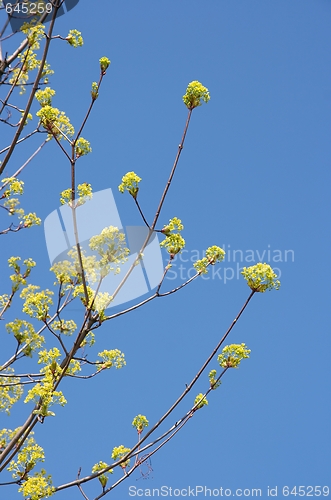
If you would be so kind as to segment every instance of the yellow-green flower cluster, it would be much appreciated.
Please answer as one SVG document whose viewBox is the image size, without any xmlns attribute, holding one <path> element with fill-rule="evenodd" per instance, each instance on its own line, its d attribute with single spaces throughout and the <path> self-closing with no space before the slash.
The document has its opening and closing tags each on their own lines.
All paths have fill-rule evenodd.
<svg viewBox="0 0 331 500">
<path fill-rule="evenodd" d="M 33 412 L 44 417 L 49 416 L 53 416 L 56 414 L 48 409 L 53 405 L 56 404 L 63 406 L 67 403 L 62 391 L 54 391 L 54 384 L 62 373 L 62 370 L 58 362 L 61 355 L 59 349 L 53 348 L 48 351 L 44 350 L 39 352 L 39 363 L 47 365 L 39 371 L 44 375 L 42 382 L 36 384 L 33 388 L 29 390 L 24 402 L 33 401 L 39 407 Z"/>
<path fill-rule="evenodd" d="M 183 237 L 179 234 L 170 234 L 170 235 L 166 237 L 166 239 L 161 242 L 159 246 L 166 248 L 172 259 L 173 257 L 183 249 L 185 245 L 185 241 Z"/>
<path fill-rule="evenodd" d="M 26 36 L 28 41 L 29 47 L 35 50 L 36 50 L 40 48 L 40 44 L 39 42 L 44 35 L 45 26 L 41 24 L 36 24 L 30 23 L 26 22 L 28 23 L 23 23 L 23 24 L 20 29 Z"/>
<path fill-rule="evenodd" d="M 78 158 L 82 156 L 86 155 L 91 152 L 92 152 L 92 148 L 90 146 L 90 142 L 85 139 L 81 137 L 81 138 L 78 139 L 75 146 L 76 157 Z"/>
<path fill-rule="evenodd" d="M 248 268 L 244 267 L 241 273 L 244 277 L 248 285 L 253 291 L 258 292 L 263 292 L 274 289 L 278 290 L 280 287 L 280 281 L 276 280 L 277 276 L 274 272 L 270 265 L 266 264 L 259 263 Z"/>
<path fill-rule="evenodd" d="M 113 473 L 113 469 L 110 469 L 98 477 L 99 480 L 103 488 L 105 488 L 109 478 L 109 474 Z M 101 471 L 105 469 L 110 466 L 105 462 L 101 461 L 97 463 L 92 467 L 92 473 L 100 472 Z"/>
<path fill-rule="evenodd" d="M 209 379 L 211 388 L 214 389 L 218 388 L 221 384 L 221 381 L 216 381 L 216 375 L 217 373 L 215 369 L 214 369 L 209 372 Z"/>
<path fill-rule="evenodd" d="M 53 362 L 58 360 L 61 356 L 61 354 L 58 348 L 53 348 L 48 351 L 46 349 L 42 351 L 39 352 L 39 357 L 38 364 L 43 364 L 47 365 L 48 363 L 52 364 Z"/>
<path fill-rule="evenodd" d="M 91 307 L 95 295 L 91 287 L 87 286 L 86 289 L 87 289 L 88 301 L 86 299 L 85 292 L 83 284 L 79 284 L 81 285 L 76 286 L 73 293 L 73 297 L 76 298 L 76 297 L 80 299 L 82 303 L 85 307 Z"/>
<path fill-rule="evenodd" d="M 109 306 L 113 299 L 113 297 L 107 292 L 94 292 L 92 288 L 89 286 L 86 287 L 88 297 L 88 301 L 86 300 L 85 291 L 83 284 L 79 284 L 81 285 L 76 286 L 73 292 L 73 297 L 78 297 L 81 301 L 84 306 L 89 308 L 93 311 L 98 311 L 98 321 L 104 321 L 105 317 L 104 311 Z M 90 265 L 86 266 L 86 262 L 89 261 L 93 263 L 94 256 L 90 257 L 83 257 L 83 263 L 86 276 L 89 282 L 95 282 L 99 268 L 98 262 L 94 260 L 96 269 L 92 270 Z M 85 345 L 83 342 L 81 346 Z"/>
<path fill-rule="evenodd" d="M 56 331 L 58 331 L 62 334 L 67 335 L 65 336 L 70 336 L 74 333 L 77 328 L 77 327 L 76 323 L 72 320 L 66 320 L 60 319 L 62 320 L 57 320 L 52 323 L 52 329 Z"/>
<path fill-rule="evenodd" d="M 21 259 L 20 257 L 10 257 L 8 260 L 8 266 L 14 269 L 14 274 L 10 275 L 10 278 L 12 282 L 12 291 L 15 293 L 19 289 L 21 285 L 26 285 L 26 279 L 30 274 L 32 269 L 36 264 L 31 258 L 23 260 L 23 262 L 26 267 L 25 271 L 21 273 L 21 268 L 18 263 Z"/>
<path fill-rule="evenodd" d="M 196 407 L 196 409 L 200 409 L 204 407 L 202 406 L 208 405 L 208 401 L 205 396 L 201 393 L 199 393 L 196 397 L 194 401 L 194 405 L 198 405 Z"/>
<path fill-rule="evenodd" d="M 168 252 L 172 258 L 183 249 L 185 245 L 185 241 L 183 237 L 179 233 L 184 227 L 180 219 L 176 217 L 169 220 L 169 223 L 160 231 L 167 237 L 160 244 L 160 246 L 165 248 Z M 177 234 L 172 231 L 179 231 Z"/>
<path fill-rule="evenodd" d="M 210 100 L 210 95 L 208 89 L 201 84 L 200 82 L 196 81 L 192 81 L 188 86 L 185 94 L 183 97 L 184 104 L 191 110 L 198 106 L 202 105 L 202 101 L 206 103 Z"/>
<path fill-rule="evenodd" d="M 69 187 L 68 189 L 64 190 L 60 193 L 60 201 L 61 205 L 67 204 L 68 203 L 71 207 L 70 202 L 71 204 L 72 191 Z"/>
<path fill-rule="evenodd" d="M 132 426 L 136 428 L 138 433 L 139 434 L 141 434 L 143 432 L 144 428 L 148 426 L 149 424 L 149 422 L 145 416 L 138 414 L 134 419 L 132 423 Z"/>
<path fill-rule="evenodd" d="M 1 182 L 6 184 L 7 189 L 6 190 L 1 197 L 2 198 L 7 198 L 11 196 L 12 195 L 22 195 L 24 191 L 24 182 L 14 177 L 10 177 L 8 178 L 3 178 Z"/>
<path fill-rule="evenodd" d="M 41 219 L 35 214 L 37 213 L 27 213 L 29 214 L 20 215 L 19 218 L 22 219 L 24 228 L 25 227 L 30 227 L 34 225 L 40 225 L 41 223 Z"/>
<path fill-rule="evenodd" d="M 74 30 L 70 30 L 68 35 L 66 38 L 67 42 L 72 46 L 75 48 L 82 46 L 84 42 L 80 31 L 73 29 Z"/>
<path fill-rule="evenodd" d="M 56 136 L 59 140 L 63 137 L 72 136 L 74 135 L 74 128 L 70 122 L 70 119 L 66 116 L 64 112 L 60 110 L 49 105 L 44 105 L 36 114 L 36 116 L 39 117 L 41 125 L 50 133 L 49 137 Z"/>
<path fill-rule="evenodd" d="M 54 284 L 58 283 L 66 286 L 61 290 L 66 290 L 72 287 L 75 282 L 80 281 L 80 275 L 78 274 L 76 266 L 71 262 L 67 260 L 53 264 L 50 269 L 55 275 L 57 280 Z"/>
<path fill-rule="evenodd" d="M 116 460 L 120 460 L 121 459 L 132 450 L 129 448 L 124 447 L 124 445 L 119 445 L 121 446 L 115 447 L 113 448 L 112 455 L 112 459 Z M 130 460 L 131 459 L 129 459 L 124 462 L 121 465 L 122 468 L 129 466 Z"/>
<path fill-rule="evenodd" d="M 222 248 L 219 247 L 214 245 L 214 246 L 208 248 L 205 253 L 206 256 L 199 260 L 194 263 L 193 265 L 197 272 L 197 273 L 202 274 L 207 274 L 208 272 L 208 268 L 207 270 L 208 265 L 214 265 L 217 263 L 215 262 L 220 262 L 224 260 L 225 252 Z"/>
<path fill-rule="evenodd" d="M 102 57 L 99 59 L 100 67 L 102 74 L 106 74 L 105 73 L 109 66 L 111 62 L 107 57 Z"/>
<path fill-rule="evenodd" d="M 16 319 L 15 320 L 6 324 L 6 329 L 9 334 L 13 334 L 19 345 L 25 344 L 25 347 L 23 351 L 26 356 L 32 357 L 32 353 L 37 350 L 41 348 L 45 341 L 44 337 L 36 332 L 32 324 L 24 320 Z"/>
<path fill-rule="evenodd" d="M 98 82 L 92 82 L 91 96 L 93 100 L 96 100 L 98 98 L 99 94 L 99 87 L 97 83 Z"/>
<path fill-rule="evenodd" d="M 24 447 L 18 452 L 16 461 L 12 460 L 8 466 L 8 470 L 12 472 L 12 477 L 19 480 L 23 478 L 40 462 L 44 462 L 45 456 L 43 448 L 36 443 L 33 437 L 30 436 L 25 442 Z"/>
<path fill-rule="evenodd" d="M 17 208 L 20 203 L 18 198 L 12 198 L 12 195 L 22 195 L 24 191 L 24 182 L 19 180 L 14 177 L 2 179 L 2 181 L 7 188 L 2 195 L 0 199 L 6 198 L 3 206 L 7 209 L 9 215 L 13 215 L 16 214 L 22 222 L 23 227 L 29 227 L 33 225 L 40 225 L 42 220 L 33 213 L 25 214 L 24 209 L 20 208 Z"/>
<path fill-rule="evenodd" d="M 66 370 L 65 375 L 74 375 L 79 372 L 81 371 L 81 363 L 77 360 L 71 360 L 67 369 Z"/>
<path fill-rule="evenodd" d="M 87 183 L 81 183 L 77 187 L 78 198 L 74 201 L 76 201 L 75 207 L 81 206 L 87 201 L 93 197 L 93 193 L 91 184 Z M 72 191 L 70 187 L 60 193 L 60 202 L 62 205 L 67 204 L 72 208 Z M 86 150 L 88 152 L 81 154 L 86 154 L 89 152 Z M 88 141 L 85 142 L 88 143 Z M 77 154 L 77 148 L 76 151 Z"/>
<path fill-rule="evenodd" d="M 119 192 L 123 193 L 127 191 L 136 199 L 139 189 L 138 183 L 142 180 L 136 173 L 132 171 L 133 172 L 129 172 L 122 177 L 122 183 L 118 186 Z"/>
<path fill-rule="evenodd" d="M 126 263 L 130 252 L 126 245 L 125 237 L 124 233 L 114 226 L 111 226 L 104 228 L 100 234 L 92 237 L 89 244 L 90 248 L 98 253 L 100 257 L 100 261 L 97 263 L 102 277 L 104 277 L 112 271 L 117 275 L 120 271 L 120 265 Z"/>
<path fill-rule="evenodd" d="M 56 92 L 52 89 L 50 87 L 46 87 L 46 88 L 38 90 L 35 94 L 35 97 L 38 101 L 41 106 L 42 107 L 47 106 L 51 106 L 52 101 L 52 97 L 54 96 Z"/>
<path fill-rule="evenodd" d="M 4 295 L 0 295 L 0 306 L 1 308 L 5 308 L 7 306 L 8 302 L 10 299 L 9 300 L 9 295 L 7 294 L 2 294 Z"/>
<path fill-rule="evenodd" d="M 93 309 L 97 311 L 100 315 L 98 317 L 99 321 L 103 321 L 105 317 L 104 311 L 108 308 L 113 299 L 113 295 L 112 297 L 108 292 L 98 292 L 95 299 Z"/>
<path fill-rule="evenodd" d="M 4 207 L 6 207 L 9 215 L 11 216 L 15 214 L 18 215 L 19 218 L 22 218 L 24 215 L 24 210 L 21 208 L 17 208 L 17 207 L 20 203 L 18 199 L 16 198 L 8 198 L 4 203 Z"/>
<path fill-rule="evenodd" d="M 161 231 L 163 234 L 168 235 L 172 232 L 175 231 L 180 231 L 184 229 L 184 227 L 180 219 L 176 217 L 173 218 L 169 220 L 169 224 L 163 227 L 163 228 Z"/>
<path fill-rule="evenodd" d="M 240 344 L 232 344 L 227 346 L 223 348 L 222 353 L 218 357 L 218 361 L 221 367 L 226 368 L 237 368 L 243 358 L 244 359 L 249 358 L 250 351 L 244 343 Z"/>
<path fill-rule="evenodd" d="M 77 186 L 77 190 L 79 198 L 78 203 L 77 203 L 79 206 L 83 204 L 87 201 L 93 198 L 93 193 L 91 184 L 87 183 L 82 183 Z M 81 154 L 87 154 L 89 151 L 85 150 L 88 152 Z M 86 143 L 88 143 L 89 144 L 87 140 Z M 90 151 L 92 151 L 91 147 Z"/>
<path fill-rule="evenodd" d="M 30 23 L 24 23 L 20 30 L 26 35 L 28 42 L 28 48 L 20 53 L 18 56 L 20 63 L 17 67 L 15 67 L 11 74 L 12 75 L 9 83 L 22 86 L 21 87 L 20 95 L 25 92 L 25 85 L 29 79 L 29 72 L 40 67 L 41 60 L 37 59 L 37 55 L 34 51 L 40 49 L 40 41 L 44 34 L 44 30 L 45 26 L 40 24 L 38 25 L 33 25 Z M 55 73 L 45 61 L 44 69 L 42 75 L 43 83 L 47 83 L 48 79 L 48 75 Z"/>
<path fill-rule="evenodd" d="M 20 429 L 19 427 L 14 430 L 8 429 L 1 429 L 0 432 L 0 450 L 4 449 L 10 442 L 16 434 Z M 30 436 L 35 433 L 33 432 L 31 432 L 30 435 Z"/>
<path fill-rule="evenodd" d="M 112 349 L 114 350 L 105 350 L 97 354 L 102 359 L 102 361 L 99 365 L 99 369 L 108 369 L 114 366 L 117 369 L 119 369 L 126 365 L 126 363 L 124 353 L 117 349 Z"/>
<path fill-rule="evenodd" d="M 221 262 L 224 258 L 225 254 L 225 251 L 221 248 L 215 245 L 210 247 L 206 250 L 206 256 L 209 262 L 213 265 L 217 262 Z"/>
<path fill-rule="evenodd" d="M 204 258 L 196 261 L 193 265 L 193 266 L 198 274 L 207 274 L 208 272 L 207 266 L 209 265 L 208 259 L 205 256 Z"/>
<path fill-rule="evenodd" d="M 87 345 L 87 346 L 92 347 L 95 343 L 95 334 L 92 332 L 88 332 L 88 333 L 80 345 L 80 347 L 83 347 Z"/>
<path fill-rule="evenodd" d="M 22 483 L 18 491 L 22 493 L 24 497 L 30 500 L 39 500 L 43 498 L 48 498 L 54 494 L 55 489 L 52 485 L 52 480 L 51 476 L 46 473 L 45 469 L 41 469 L 41 471 L 36 473 L 31 477 Z"/>
<path fill-rule="evenodd" d="M 89 284 L 94 283 L 100 279 L 99 264 L 95 255 L 86 256 L 84 250 L 81 250 L 81 255 L 82 263 L 85 275 L 87 277 Z M 77 248 L 73 247 L 68 253 L 68 256 L 71 257 L 76 274 L 81 278 L 82 273 L 78 256 Z M 84 288 L 78 286 L 75 291 L 74 296 L 80 296 L 81 292 L 85 293 L 84 292 Z M 92 288 L 87 292 L 92 301 L 94 297 Z M 81 283 L 83 279 L 79 279 L 79 283 Z"/>
<path fill-rule="evenodd" d="M 20 383 L 20 378 L 14 376 L 14 370 L 10 367 L 5 370 L 1 373 L 8 374 L 13 374 L 13 376 L 7 377 L 2 377 L 0 373 L 0 411 L 5 411 L 9 416 L 11 407 L 20 399 L 23 393 L 23 389 Z M 12 385 L 6 385 L 8 384 L 14 384 Z"/>
<path fill-rule="evenodd" d="M 55 293 L 47 289 L 39 292 L 40 287 L 35 285 L 29 285 L 21 291 L 20 297 L 25 300 L 23 307 L 23 312 L 31 317 L 33 317 L 39 320 L 44 321 L 49 317 L 49 308 L 53 303 L 51 296 Z"/>
</svg>

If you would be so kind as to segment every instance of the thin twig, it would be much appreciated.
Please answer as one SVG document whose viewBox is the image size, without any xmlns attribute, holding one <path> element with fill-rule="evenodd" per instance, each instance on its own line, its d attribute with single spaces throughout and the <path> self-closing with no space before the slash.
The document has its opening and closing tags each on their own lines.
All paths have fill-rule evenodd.
<svg viewBox="0 0 331 500">
<path fill-rule="evenodd" d="M 253 289 L 249 296 L 228 329 L 205 362 L 190 383 L 186 387 L 184 391 L 181 395 L 170 408 L 133 448 L 123 457 L 103 470 L 81 479 L 67 483 L 56 488 L 56 491 L 58 491 L 87 482 L 93 479 L 123 463 L 131 457 L 135 455 L 139 447 L 141 452 L 147 448 L 140 448 L 142 443 L 146 441 L 149 437 L 173 411 L 192 388 L 204 371 L 219 349 L 243 313 L 255 292 Z M 96 500 L 102 497 L 104 495 L 97 497 Z M 175 423 L 176 427 L 179 423 Z M 119 484 L 117 481 L 115 485 Z M 120 482 L 125 478 L 123 477 Z M 113 489 L 114 485 L 110 488 Z"/>
<path fill-rule="evenodd" d="M 17 141 L 17 144 L 19 144 L 29 138 L 33 135 L 38 132 L 39 133 L 44 133 L 37 128 L 26 136 Z M 10 149 L 10 145 L 0 150 L 0 154 L 2 154 Z"/>
<path fill-rule="evenodd" d="M 181 142 L 178 147 L 178 149 L 174 163 L 169 177 L 160 200 L 152 225 L 151 225 L 147 236 L 145 240 L 137 257 L 130 267 L 123 279 L 116 289 L 112 295 L 114 299 L 115 298 L 131 274 L 138 260 L 146 247 L 153 232 L 157 223 L 165 198 L 170 186 L 177 167 L 180 155 L 183 148 L 192 112 L 190 108 L 187 118 Z"/>
<path fill-rule="evenodd" d="M 150 227 L 142 211 L 139 203 L 136 197 L 134 197 L 134 200 L 141 216 L 145 224 L 148 228 L 149 230 L 150 228 Z"/>
<path fill-rule="evenodd" d="M 91 102 L 84 118 L 81 126 L 78 132 L 74 141 L 73 140 L 73 145 L 75 146 L 77 141 L 79 138 L 81 134 L 89 116 L 92 110 L 94 104 L 96 100 L 96 98 L 92 97 Z M 105 76 L 105 72 L 102 72 L 99 79 L 98 85 L 98 89 L 100 88 L 102 81 L 103 77 Z"/>
<path fill-rule="evenodd" d="M 57 13 L 59 9 L 59 5 L 54 6 L 54 10 L 48 33 L 46 37 L 45 47 L 35 81 L 28 100 L 25 111 L 22 118 L 22 121 L 16 132 L 11 145 L 0 167 L 0 175 L 3 172 L 15 148 L 26 121 L 28 115 L 36 92 L 38 88 L 39 82 L 42 77 L 43 72 L 51 40 L 52 32 L 53 31 Z M 14 55 L 7 61 L 10 65 L 10 59 L 14 57 Z M 17 50 L 19 51 L 15 57 L 20 53 L 20 48 Z M 28 43 L 26 39 L 25 45 Z"/>
</svg>

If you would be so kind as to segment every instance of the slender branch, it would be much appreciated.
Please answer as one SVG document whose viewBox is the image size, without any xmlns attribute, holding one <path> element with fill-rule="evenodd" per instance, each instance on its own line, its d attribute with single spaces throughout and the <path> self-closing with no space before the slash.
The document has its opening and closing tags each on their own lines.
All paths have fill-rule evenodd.
<svg viewBox="0 0 331 500">
<path fill-rule="evenodd" d="M 81 486 L 79 485 L 77 485 L 79 490 L 83 496 L 85 500 L 89 500 L 87 496 L 85 494 Z M 77 476 L 78 480 L 79 479 L 81 471 L 81 468 L 79 468 Z"/>
<path fill-rule="evenodd" d="M 197 274 L 188 279 L 188 280 L 177 287 L 173 289 L 166 292 L 160 293 L 158 294 L 160 298 L 174 293 L 178 291 L 186 286 L 193 281 L 199 277 L 201 273 L 197 273 Z"/>
<path fill-rule="evenodd" d="M 23 67 L 24 67 L 30 51 L 31 49 L 31 47 L 30 46 L 26 52 L 23 62 L 22 61 L 21 66 L 19 71 L 17 74 L 15 79 L 10 88 L 4 101 L 2 101 L 2 106 L 0 110 L 0 115 L 1 115 L 8 102 L 9 99 L 12 93 L 16 87 L 18 81 L 23 71 Z"/>
<path fill-rule="evenodd" d="M 45 132 L 41 131 L 37 128 L 26 136 L 21 139 L 17 141 L 17 144 L 19 144 L 29 138 L 36 133 L 43 133 Z M 2 154 L 10 149 L 10 145 L 0 150 L 0 154 Z"/>
<path fill-rule="evenodd" d="M 145 224 L 148 228 L 149 230 L 150 228 L 150 227 L 142 211 L 138 201 L 137 198 L 134 198 L 134 200 L 141 216 Z"/>
<path fill-rule="evenodd" d="M 113 319 L 132 311 L 140 307 L 154 299 L 158 297 L 163 297 L 174 293 L 178 291 L 183 288 L 197 278 L 200 274 L 201 273 L 198 273 L 177 287 L 169 291 L 163 293 L 159 293 L 159 288 L 162 283 L 163 279 L 162 277 L 161 281 L 159 285 L 156 292 L 151 296 L 137 304 L 134 305 L 122 311 L 117 312 L 110 316 L 107 316 L 104 320 L 104 321 Z"/>
<path fill-rule="evenodd" d="M 22 171 L 33 159 L 41 150 L 45 145 L 47 141 L 47 138 L 26 161 L 14 174 L 9 177 L 14 178 L 16 178 Z M 10 181 L 6 181 L 0 188 L 0 191 L 5 188 Z M 30 136 L 33 135 L 31 132 Z"/>
<path fill-rule="evenodd" d="M 40 373 L 34 374 L 19 374 L 5 373 L 7 374 L 0 373 L 0 377 L 12 377 L 27 378 L 36 377 L 40 377 Z"/>
<path fill-rule="evenodd" d="M 74 141 L 73 142 L 74 147 L 81 134 L 89 116 L 91 112 L 93 107 L 96 100 L 96 98 L 92 97 L 91 102 L 88 109 L 86 114 L 84 118 L 81 126 L 78 132 Z M 102 72 L 100 76 L 98 84 L 98 88 L 100 88 L 102 81 L 103 78 L 105 74 L 105 72 Z"/>
<path fill-rule="evenodd" d="M 146 440 L 154 431 L 172 412 L 178 405 L 190 390 L 200 377 L 227 337 L 246 308 L 248 304 L 256 291 L 252 290 L 248 298 L 244 304 L 240 311 L 236 317 L 232 322 L 230 326 L 224 335 L 218 343 L 210 355 L 192 380 L 187 386 L 182 394 L 172 406 L 154 426 L 149 432 L 148 431 L 142 440 Z"/>
<path fill-rule="evenodd" d="M 17 480 L 14 481 L 2 483 L 0 483 L 0 487 L 3 486 L 11 485 L 16 484 L 17 484 Z"/>
<path fill-rule="evenodd" d="M 93 374 L 82 376 L 71 374 L 67 373 L 66 376 L 68 377 L 80 379 L 89 379 L 94 377 L 100 373 L 105 369 L 103 368 L 98 371 L 93 373 Z"/>
<path fill-rule="evenodd" d="M 178 147 L 178 151 L 171 171 L 169 178 L 163 193 L 158 207 L 156 213 L 154 220 L 151 227 L 154 230 L 160 214 L 167 193 L 169 189 L 178 164 L 179 158 L 183 148 L 185 140 L 193 109 L 189 109 L 189 110 L 184 130 L 181 142 Z"/>
<path fill-rule="evenodd" d="M 57 13 L 59 9 L 59 5 L 54 7 L 54 10 L 48 33 L 46 37 L 45 46 L 41 61 L 35 81 L 31 91 L 21 123 L 17 130 L 15 134 L 11 145 L 0 167 L 0 176 L 5 168 L 15 148 L 24 126 L 26 120 L 33 102 L 34 96 L 38 88 L 39 82 L 42 76 L 51 40 L 52 32 L 53 31 Z M 7 62 L 10 64 L 10 58 Z M 26 39 L 26 44 L 28 43 Z"/>
<path fill-rule="evenodd" d="M 0 463 L 2 463 L 5 458 L 9 455 L 7 459 L 0 467 L 0 473 L 3 470 L 17 453 L 22 446 L 34 427 L 38 423 L 38 418 L 32 412 L 26 421 L 17 434 L 13 438 L 6 448 L 0 455 Z M 10 455 L 10 451 L 14 448 L 13 452 Z"/>
<path fill-rule="evenodd" d="M 7 387 L 11 386 L 22 385 L 33 384 L 42 382 L 42 379 L 39 379 L 35 380 L 23 381 L 10 383 L 2 384 L 1 382 L 0 387 Z M 17 375 L 13 374 L 12 377 L 17 377 Z"/>
<path fill-rule="evenodd" d="M 5 32 L 8 25 L 10 21 L 10 15 L 8 15 L 7 19 L 4 24 L 3 28 L 0 32 L 0 37 L 3 41 L 2 36 Z M 2 57 L 1 50 L 0 53 L 0 62 L 1 64 Z M 17 4 L 18 0 L 17 0 L 15 5 Z M 1 78 L 1 73 L 0 76 Z"/>
<path fill-rule="evenodd" d="M 155 432 L 155 431 L 161 424 L 172 412 L 178 405 L 192 388 L 204 371 L 219 349 L 243 313 L 251 299 L 256 292 L 252 290 L 249 296 L 228 329 L 205 362 L 190 383 L 188 384 L 183 392 L 180 396 L 170 408 L 133 448 L 122 458 L 102 471 L 90 475 L 78 480 L 67 483 L 56 488 L 56 491 L 58 491 L 87 482 L 99 476 L 103 473 L 123 463 L 131 457 L 135 455 L 135 452 L 139 453 L 138 449 L 140 448 L 140 452 L 144 451 L 145 447 L 141 449 L 141 444 L 148 439 L 149 436 Z M 227 371 L 225 369 L 217 380 Z M 206 394 L 210 392 L 211 387 Z M 195 407 L 200 403 L 198 401 Z M 125 479 L 125 477 L 121 479 L 121 481 Z M 112 490 L 115 486 L 111 486 Z M 178 422 L 175 425 L 177 428 Z M 117 481 L 115 485 L 119 484 Z M 96 498 L 102 498 L 100 496 Z"/>
<path fill-rule="evenodd" d="M 11 65 L 11 64 L 18 56 L 27 46 L 29 42 L 26 37 L 15 52 L 9 57 L 4 59 L 5 60 L 0 60 L 0 84 L 2 83 L 1 78 L 6 68 Z M 59 5 L 55 5 L 52 3 L 54 10 L 52 21 L 55 20 L 57 13 L 59 9 L 62 5 L 64 0 L 60 0 Z M 47 17 L 49 13 L 48 12 L 44 12 L 39 19 L 39 23 L 43 24 L 43 22 Z M 5 30 L 7 26 L 9 21 L 9 16 L 4 28 L 0 34 L 0 38 Z M 16 0 L 16 4 L 19 3 L 19 0 Z"/>
<path fill-rule="evenodd" d="M 1 320 L 3 315 L 10 306 L 13 298 L 16 292 L 12 290 L 12 291 L 6 303 L 3 307 L 3 308 L 0 312 L 0 318 Z"/>
<path fill-rule="evenodd" d="M 56 337 L 60 344 L 62 348 L 65 355 L 69 354 L 62 340 L 61 336 L 55 333 L 51 327 L 50 328 L 49 322 L 45 321 L 45 325 L 52 335 Z"/>
<path fill-rule="evenodd" d="M 184 145 L 185 140 L 192 112 L 192 109 L 189 110 L 181 142 L 178 147 L 178 151 L 168 180 L 162 195 L 155 215 L 154 220 L 150 228 L 147 236 L 145 240 L 137 257 L 130 267 L 123 279 L 116 289 L 112 295 L 114 299 L 115 298 L 131 274 L 138 260 L 146 247 L 151 236 L 154 230 L 160 214 L 167 193 L 169 189 L 175 172 L 177 167 L 179 158 Z"/>
<path fill-rule="evenodd" d="M 28 347 L 29 343 L 30 342 L 27 342 L 19 349 L 17 353 L 16 353 L 6 362 L 2 365 L 1 366 L 1 370 L 3 370 L 7 368 L 11 365 L 16 361 L 18 356 L 23 353 L 24 350 Z M 70 298 L 70 293 L 68 293 L 68 295 L 65 301 L 62 305 L 60 309 L 49 319 L 48 323 L 52 323 L 58 315 L 59 311 L 60 312 L 74 299 Z M 39 336 L 46 328 L 46 324 L 42 326 L 37 333 Z"/>
<path fill-rule="evenodd" d="M 105 318 L 104 321 L 113 319 L 132 311 L 140 307 L 149 302 L 159 296 L 155 292 L 154 294 L 146 299 L 145 299 L 139 303 L 128 308 L 122 311 L 116 313 L 112 315 Z"/>
<path fill-rule="evenodd" d="M 60 141 L 57 137 L 56 134 L 52 133 L 54 134 L 52 134 L 58 145 L 65 155 L 69 160 L 70 162 L 71 160 L 71 159 L 69 155 L 65 149 L 62 145 Z M 69 141 L 70 143 L 72 142 L 70 141 Z"/>
</svg>

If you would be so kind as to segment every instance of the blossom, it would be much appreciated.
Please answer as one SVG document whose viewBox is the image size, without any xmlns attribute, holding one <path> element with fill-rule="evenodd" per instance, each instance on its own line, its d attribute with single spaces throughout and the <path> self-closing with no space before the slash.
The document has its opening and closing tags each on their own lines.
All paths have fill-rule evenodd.
<svg viewBox="0 0 331 500">
<path fill-rule="evenodd" d="M 196 81 L 192 81 L 188 86 L 185 94 L 183 97 L 184 104 L 191 110 L 198 106 L 202 105 L 202 101 L 206 103 L 210 100 L 210 95 L 208 89 L 201 84 L 200 82 Z"/>
<path fill-rule="evenodd" d="M 239 365 L 242 359 L 249 358 L 250 351 L 244 343 L 240 344 L 232 344 L 227 346 L 223 348 L 222 353 L 218 357 L 218 361 L 221 367 L 226 368 L 237 368 Z"/>
<path fill-rule="evenodd" d="M 280 281 L 276 280 L 277 276 L 274 272 L 270 265 L 266 264 L 259 263 L 248 268 L 244 267 L 241 273 L 244 277 L 248 285 L 253 291 L 258 292 L 263 292 L 274 289 L 278 290 L 280 287 Z"/>
<path fill-rule="evenodd" d="M 122 179 L 122 183 L 118 186 L 119 192 L 124 193 L 126 189 L 134 198 L 136 198 L 138 193 L 139 189 L 138 183 L 142 180 L 139 176 L 132 171 L 124 175 Z"/>
</svg>

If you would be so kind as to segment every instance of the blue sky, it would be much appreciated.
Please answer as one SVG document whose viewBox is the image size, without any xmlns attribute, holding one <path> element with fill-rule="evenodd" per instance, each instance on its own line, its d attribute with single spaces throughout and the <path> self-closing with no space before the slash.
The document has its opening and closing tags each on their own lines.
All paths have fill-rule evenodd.
<svg viewBox="0 0 331 500">
<path fill-rule="evenodd" d="M 108 2 L 101 0 L 96 8 L 84 1 L 58 20 L 55 32 L 65 36 L 72 27 L 82 32 L 85 46 L 75 50 L 59 40 L 53 43 L 48 60 L 55 71 L 50 83 L 57 92 L 52 105 L 64 110 L 78 129 L 88 105 L 91 82 L 98 79 L 98 59 L 105 54 L 112 62 L 83 135 L 91 142 L 93 153 L 78 162 L 77 182 L 90 182 L 95 191 L 111 187 L 124 225 L 142 224 L 132 199 L 116 191 L 122 176 L 133 169 L 142 179 L 139 198 L 147 219 L 151 222 L 177 151 L 187 114 L 182 98 L 188 83 L 197 79 L 210 90 L 211 102 L 194 110 L 183 153 L 160 217 L 160 226 L 176 215 L 183 220 L 187 252 L 183 258 L 190 258 L 214 244 L 259 260 L 258 253 L 281 273 L 281 290 L 256 295 L 229 337 L 229 343 L 246 343 L 251 350 L 251 358 L 225 376 L 221 387 L 209 396 L 209 405 L 196 413 L 182 431 L 151 460 L 152 471 L 146 480 L 137 471 L 108 497 L 127 500 L 130 488 L 185 488 L 201 485 L 213 489 L 260 488 L 267 499 L 267 488 L 281 487 L 330 485 L 330 291 L 328 265 L 330 250 L 330 26 L 330 3 L 322 0 L 226 1 Z M 110 463 L 113 446 L 133 446 L 136 436 L 130 422 L 141 412 L 154 424 L 180 395 L 229 326 L 250 293 L 242 277 L 237 278 L 237 266 L 252 265 L 229 252 L 219 274 L 198 280 L 174 295 L 154 301 L 132 313 L 108 322 L 98 332 L 94 354 L 104 349 L 118 348 L 126 354 L 127 367 L 86 381 L 65 381 L 62 389 L 69 403 L 36 429 L 36 441 L 46 449 L 46 466 L 56 485 L 75 479 L 79 466 L 85 476 L 99 459 Z M 25 185 L 24 208 L 44 218 L 59 206 L 59 193 L 70 185 L 69 164 L 53 142 L 44 149 L 22 174 Z M 48 288 L 53 284 L 42 227 L 1 237 L 2 261 L 14 254 L 34 258 L 38 263 L 32 282 Z M 198 392 L 208 389 L 208 370 L 169 421 L 169 426 L 186 413 Z M 1 427 L 16 427 L 24 421 L 30 409 L 22 405 L 13 409 L 11 418 L 1 416 Z M 40 137 L 17 151 L 6 173 L 13 173 L 40 142 Z M 176 260 L 173 270 L 186 276 L 193 263 Z M 2 328 L 2 345 L 5 356 L 13 351 L 12 341 Z M 65 490 L 57 498 L 65 500 L 82 498 L 78 490 Z M 99 484 L 85 486 L 90 499 L 99 494 Z M 13 489 L 6 492 L 6 498 L 21 498 Z M 181 278 L 164 282 L 167 290 Z M 69 317 L 80 318 L 74 309 Z M 216 359 L 209 368 L 217 368 Z"/>
</svg>

